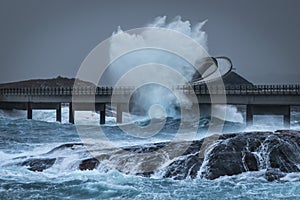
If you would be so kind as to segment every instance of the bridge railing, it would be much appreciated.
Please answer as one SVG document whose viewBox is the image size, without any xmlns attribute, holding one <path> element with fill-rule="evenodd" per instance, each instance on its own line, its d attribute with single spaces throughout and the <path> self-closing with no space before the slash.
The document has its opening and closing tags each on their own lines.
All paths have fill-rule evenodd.
<svg viewBox="0 0 300 200">
<path fill-rule="evenodd" d="M 27 96 L 60 96 L 81 95 L 112 95 L 113 91 L 116 94 L 129 94 L 134 91 L 134 87 L 130 87 L 129 86 L 125 87 L 120 87 L 116 88 L 108 87 L 73 87 L 51 87 L 43 88 L 39 87 L 23 88 L 0 88 L 0 95 L 15 96 L 20 96 L 18 95 Z"/>
<path fill-rule="evenodd" d="M 211 95 L 216 94 L 239 95 L 300 95 L 300 85 L 228 85 L 224 86 L 218 85 L 192 85 L 192 87 L 187 85 L 174 86 L 173 90 L 181 91 L 186 94 L 190 94 L 194 93 L 198 95 Z M 135 87 L 126 86 L 114 88 L 110 87 L 71 87 L 51 87 L 41 88 L 43 87 L 35 88 L 0 88 L 0 95 L 13 96 L 59 96 L 82 95 L 97 95 L 102 96 L 115 94 L 119 95 L 132 93 L 135 89 Z"/>
<path fill-rule="evenodd" d="M 299 95 L 300 93 L 300 85 L 225 85 L 227 86 L 213 85 L 209 86 L 203 85 L 194 85 L 193 88 L 196 94 L 200 95 L 203 94 L 223 94 L 225 93 L 229 95 Z"/>
</svg>

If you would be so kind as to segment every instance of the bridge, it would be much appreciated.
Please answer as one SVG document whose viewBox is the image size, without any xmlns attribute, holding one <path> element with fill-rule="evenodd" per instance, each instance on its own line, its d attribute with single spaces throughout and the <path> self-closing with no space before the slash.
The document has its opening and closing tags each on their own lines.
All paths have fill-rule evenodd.
<svg viewBox="0 0 300 200">
<path fill-rule="evenodd" d="M 105 115 L 106 105 L 110 104 L 112 95 L 114 93 L 117 105 L 117 122 L 122 123 L 122 113 L 125 104 L 128 98 L 136 88 L 132 87 L 121 87 L 117 88 L 107 87 L 77 87 L 35 88 L 0 88 L 0 109 L 18 109 L 27 110 L 27 118 L 32 120 L 32 109 L 52 109 L 56 110 L 56 120 L 61 122 L 61 107 L 62 103 L 69 103 L 69 122 L 74 123 L 75 111 L 86 110 L 100 111 L 100 124 L 105 124 Z M 197 102 L 192 102 L 199 105 L 200 109 L 204 106 L 211 105 L 211 95 L 215 96 L 214 104 L 224 104 L 220 97 L 226 95 L 226 103 L 230 105 L 242 105 L 246 106 L 246 121 L 248 125 L 253 124 L 253 115 L 284 115 L 284 126 L 288 127 L 290 123 L 291 110 L 291 106 L 300 106 L 300 85 L 226 85 L 225 87 L 220 85 L 194 85 L 190 87 L 184 85 L 180 86 L 176 86 L 175 90 L 182 92 L 187 96 L 197 94 Z"/>
</svg>

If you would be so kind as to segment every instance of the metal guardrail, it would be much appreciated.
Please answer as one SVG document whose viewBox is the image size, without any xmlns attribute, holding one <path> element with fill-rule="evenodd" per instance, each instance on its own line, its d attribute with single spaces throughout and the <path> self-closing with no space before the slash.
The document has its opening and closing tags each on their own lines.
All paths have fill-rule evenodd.
<svg viewBox="0 0 300 200">
<path fill-rule="evenodd" d="M 0 88 L 0 95 L 13 96 L 61 96 L 82 95 L 112 95 L 113 91 L 117 94 L 128 94 L 133 91 L 134 91 L 134 87 L 123 87 L 115 88 L 115 89 L 111 87 L 96 87 L 98 88 L 92 87 L 54 87 L 40 88 L 33 87 L 31 88 Z"/>
<path fill-rule="evenodd" d="M 224 87 L 217 85 L 212 85 L 208 87 L 205 85 L 195 85 L 194 84 L 193 89 L 195 92 L 195 94 L 223 94 L 226 92 L 227 95 L 300 95 L 300 85 L 227 85 Z"/>
<path fill-rule="evenodd" d="M 204 85 L 192 85 L 192 87 L 188 85 L 181 85 L 173 88 L 173 90 L 181 91 L 186 94 L 190 94 L 194 93 L 198 95 L 222 94 L 231 95 L 300 95 L 300 85 L 228 85 L 224 86 L 216 85 L 212 85 L 208 86 Z M 116 94 L 128 94 L 132 93 L 135 89 L 135 87 L 131 87 L 120 87 L 116 88 L 108 87 L 73 87 L 64 87 L 30 88 L 0 88 L 0 95 L 9 96 L 17 95 L 18 96 L 59 96 L 82 95 L 96 95 L 103 96 L 112 95 L 113 91 Z"/>
</svg>

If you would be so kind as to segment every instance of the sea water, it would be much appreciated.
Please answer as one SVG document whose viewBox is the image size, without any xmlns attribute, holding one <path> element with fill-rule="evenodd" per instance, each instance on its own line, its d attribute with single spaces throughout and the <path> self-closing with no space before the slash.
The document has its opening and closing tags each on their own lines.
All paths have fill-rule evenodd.
<svg viewBox="0 0 300 200">
<path fill-rule="evenodd" d="M 27 120 L 25 111 L 0 111 L 0 199 L 300 199 L 300 175 L 296 173 L 289 174 L 283 180 L 275 182 L 268 182 L 263 177 L 263 171 L 242 173 L 238 175 L 221 177 L 215 180 L 208 180 L 199 178 L 193 179 L 176 180 L 161 177 L 157 174 L 150 177 L 144 177 L 124 174 L 114 170 L 94 170 L 80 171 L 72 165 L 81 155 L 72 155 L 67 151 L 57 152 L 57 156 L 67 156 L 67 160 L 41 172 L 30 172 L 25 166 L 21 166 L 16 163 L 23 158 L 38 157 L 43 154 L 62 144 L 71 143 L 80 143 L 81 139 L 77 131 L 76 126 L 68 123 L 68 109 L 63 107 L 63 123 L 55 123 L 55 111 L 34 111 L 33 120 Z M 121 144 L 127 139 L 127 145 L 150 143 L 148 139 L 144 140 L 127 137 L 119 133 L 120 129 L 116 128 L 115 118 L 109 116 L 104 127 L 112 140 L 116 144 Z M 165 134 L 155 137 L 150 142 L 156 142 L 170 140 L 168 134 L 177 124 L 175 119 L 169 121 L 164 130 Z M 225 125 L 227 132 L 241 131 L 246 129 L 239 120 L 239 115 L 230 120 L 236 122 L 229 122 Z M 92 118 L 99 118 L 98 113 L 86 112 L 76 113 L 77 124 L 87 122 Z M 203 131 L 208 122 L 201 118 L 199 132 Z M 299 129 L 299 122 L 294 119 L 292 129 Z M 248 129 L 254 130 L 263 129 L 260 124 Z M 269 129 L 281 128 L 270 124 Z M 293 113 L 294 118 L 299 117 L 299 113 Z M 256 119 L 257 123 L 263 119 Z M 200 132 L 197 137 L 201 137 Z"/>
</svg>

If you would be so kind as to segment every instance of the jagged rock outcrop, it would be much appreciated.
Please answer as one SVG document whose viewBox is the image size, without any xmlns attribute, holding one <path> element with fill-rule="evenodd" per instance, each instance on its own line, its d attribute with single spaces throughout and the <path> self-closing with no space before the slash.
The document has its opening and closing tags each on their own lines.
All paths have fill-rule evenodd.
<svg viewBox="0 0 300 200">
<path fill-rule="evenodd" d="M 90 158 L 85 160 L 84 160 L 80 163 L 79 168 L 79 169 L 83 171 L 84 170 L 92 170 L 97 168 L 99 164 L 99 163 L 98 159 L 94 158 Z"/>
<path fill-rule="evenodd" d="M 184 179 L 188 177 L 193 178 L 199 177 L 209 179 L 215 179 L 225 175 L 229 176 L 238 174 L 249 171 L 265 171 L 264 177 L 269 181 L 277 180 L 292 172 L 300 172 L 300 134 L 296 131 L 283 130 L 275 132 L 257 132 L 219 135 L 214 135 L 197 141 L 171 142 L 158 143 L 120 148 L 99 150 L 93 153 L 94 157 L 83 158 L 79 163 L 77 169 L 82 170 L 91 170 L 96 169 L 100 164 L 104 164 L 107 168 L 116 169 L 124 173 L 146 176 L 150 176 L 158 171 L 164 178 Z M 30 158 L 22 163 L 22 166 L 27 166 L 29 170 L 36 171 L 42 171 L 52 166 L 55 162 L 55 158 L 48 158 L 36 159 Z M 68 148 L 78 153 L 74 147 L 83 144 L 66 144 L 54 149 L 56 154 L 58 150 Z M 51 156 L 52 151 L 45 155 Z"/>
<path fill-rule="evenodd" d="M 56 160 L 56 158 L 38 158 L 34 159 L 29 159 L 21 163 L 22 166 L 27 166 L 29 170 L 34 171 L 41 172 L 48 168 L 52 167 Z"/>
</svg>

